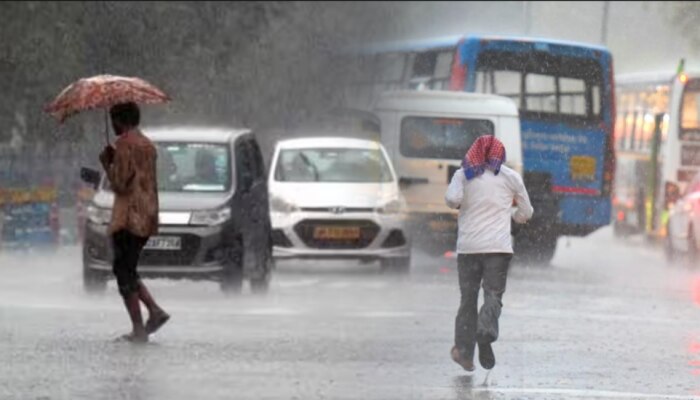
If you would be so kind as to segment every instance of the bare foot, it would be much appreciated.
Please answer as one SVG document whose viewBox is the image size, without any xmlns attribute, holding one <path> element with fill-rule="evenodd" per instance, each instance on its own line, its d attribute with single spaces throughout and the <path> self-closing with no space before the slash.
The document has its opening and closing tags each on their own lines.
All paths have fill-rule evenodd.
<svg viewBox="0 0 700 400">
<path fill-rule="evenodd" d="M 146 332 L 141 333 L 131 332 L 132 333 L 125 334 L 120 337 L 116 340 L 121 342 L 124 341 L 137 344 L 143 344 L 148 342 L 148 335 L 144 333 Z"/>
<path fill-rule="evenodd" d="M 456 346 L 454 346 L 451 351 L 451 356 L 454 362 L 460 365 L 465 371 L 470 372 L 474 372 L 475 368 L 473 361 L 465 360 Z"/>
<path fill-rule="evenodd" d="M 148 317 L 149 318 L 145 326 L 145 330 L 147 335 L 153 334 L 155 332 L 160 328 L 170 319 L 170 315 L 164 311 L 161 310 Z"/>
</svg>

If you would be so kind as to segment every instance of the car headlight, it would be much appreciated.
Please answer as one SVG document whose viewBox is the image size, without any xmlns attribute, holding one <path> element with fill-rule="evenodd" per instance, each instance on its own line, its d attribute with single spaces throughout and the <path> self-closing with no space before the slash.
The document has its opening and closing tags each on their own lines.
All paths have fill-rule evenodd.
<svg viewBox="0 0 700 400">
<path fill-rule="evenodd" d="M 211 210 L 193 211 L 190 220 L 190 225 L 199 225 L 210 226 L 222 224 L 230 219 L 232 214 L 231 212 L 231 208 L 228 207 L 215 210 Z"/>
<path fill-rule="evenodd" d="M 396 214 L 401 212 L 403 208 L 403 203 L 399 200 L 392 200 L 381 207 L 377 209 L 377 212 L 383 214 Z"/>
<path fill-rule="evenodd" d="M 86 212 L 88 220 L 94 224 L 103 225 L 109 224 L 111 222 L 112 210 L 105 208 L 101 208 L 91 204 L 86 208 Z"/>
<path fill-rule="evenodd" d="M 290 213 L 300 210 L 297 206 L 281 198 L 276 196 L 272 196 L 270 200 L 270 210 L 275 212 Z"/>
</svg>

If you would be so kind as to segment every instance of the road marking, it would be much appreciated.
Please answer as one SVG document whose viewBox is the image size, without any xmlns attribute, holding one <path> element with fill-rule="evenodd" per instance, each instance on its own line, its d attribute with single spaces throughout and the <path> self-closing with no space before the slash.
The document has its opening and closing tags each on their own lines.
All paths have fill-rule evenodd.
<svg viewBox="0 0 700 400">
<path fill-rule="evenodd" d="M 508 394 L 518 394 L 563 395 L 568 397 L 589 398 L 608 398 L 631 399 L 646 399 L 691 400 L 699 400 L 700 396 L 684 395 L 652 394 L 647 393 L 625 392 L 598 390 L 576 389 L 542 388 L 507 388 L 486 387 L 482 388 L 474 388 L 470 390 L 473 392 L 486 392 Z"/>
</svg>

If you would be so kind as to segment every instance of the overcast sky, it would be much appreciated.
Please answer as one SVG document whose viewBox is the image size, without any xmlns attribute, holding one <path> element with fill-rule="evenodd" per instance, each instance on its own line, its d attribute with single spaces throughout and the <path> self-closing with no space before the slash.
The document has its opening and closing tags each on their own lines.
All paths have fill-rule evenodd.
<svg viewBox="0 0 700 400">
<path fill-rule="evenodd" d="M 530 5 L 530 36 L 546 37 L 600 44 L 604 2 L 408 2 L 396 2 L 396 14 L 386 36 L 390 40 L 411 38 L 432 37 L 468 33 L 522 35 L 526 34 L 526 3 Z M 690 44 L 670 21 L 670 6 L 657 2 L 610 2 L 607 45 L 611 49 L 615 62 L 616 73 L 647 71 L 675 70 L 680 58 L 685 56 L 687 69 L 700 70 L 700 52 L 691 48 Z"/>
</svg>

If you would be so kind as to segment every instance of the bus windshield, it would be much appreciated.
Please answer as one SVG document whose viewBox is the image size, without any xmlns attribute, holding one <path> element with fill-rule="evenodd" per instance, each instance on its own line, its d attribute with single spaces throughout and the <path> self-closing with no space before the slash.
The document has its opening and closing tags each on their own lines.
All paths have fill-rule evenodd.
<svg viewBox="0 0 700 400">
<path fill-rule="evenodd" d="M 557 55 L 541 52 L 517 52 L 488 50 L 480 53 L 477 60 L 475 91 L 496 94 L 509 97 L 517 103 L 521 112 L 525 117 L 541 119 L 565 119 L 589 121 L 598 121 L 602 119 L 601 104 L 603 74 L 601 65 L 594 59 Z"/>
<path fill-rule="evenodd" d="M 692 135 L 695 140 L 700 139 L 700 80 L 691 80 L 686 86 L 683 93 L 681 112 L 681 127 L 680 134 L 683 136 Z"/>
</svg>

